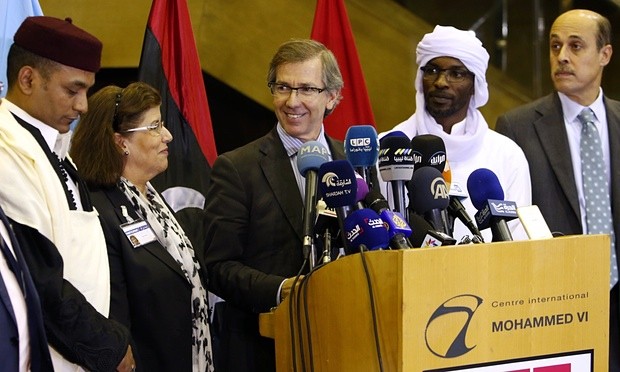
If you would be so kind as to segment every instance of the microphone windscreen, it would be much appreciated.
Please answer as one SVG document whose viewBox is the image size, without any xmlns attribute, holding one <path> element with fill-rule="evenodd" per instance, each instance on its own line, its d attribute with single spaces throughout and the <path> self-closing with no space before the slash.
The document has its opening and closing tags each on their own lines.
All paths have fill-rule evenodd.
<svg viewBox="0 0 620 372">
<path fill-rule="evenodd" d="M 355 173 L 356 177 L 357 188 L 356 197 L 356 202 L 364 200 L 364 199 L 369 192 L 369 188 L 367 183 L 359 174 Z"/>
<path fill-rule="evenodd" d="M 415 172 L 420 168 L 426 166 L 430 166 L 443 173 L 445 166 L 446 158 L 446 150 L 444 142 L 440 137 L 430 134 L 422 134 L 414 137 L 411 141 L 411 147 L 413 152 Z"/>
<path fill-rule="evenodd" d="M 418 214 L 423 214 L 434 209 L 442 210 L 447 208 L 449 203 L 449 191 L 440 171 L 430 166 L 420 168 L 414 172 L 411 182 L 409 184 L 409 196 L 411 208 Z"/>
<path fill-rule="evenodd" d="M 473 206 L 478 210 L 482 209 L 489 199 L 500 200 L 504 200 L 504 193 L 498 178 L 494 172 L 485 168 L 481 168 L 472 172 L 468 178 L 467 183 L 467 187 Z"/>
<path fill-rule="evenodd" d="M 318 177 L 321 194 L 327 206 L 331 208 L 335 208 L 353 205 L 356 203 L 357 187 L 356 174 L 351 164 L 346 160 L 334 160 L 322 164 L 319 169 Z"/>
<path fill-rule="evenodd" d="M 306 177 L 306 173 L 310 170 L 318 171 L 321 165 L 329 160 L 329 152 L 326 147 L 317 141 L 308 141 L 301 146 L 297 155 L 297 166 L 299 171 L 302 176 Z"/>
<path fill-rule="evenodd" d="M 387 133 L 381 138 L 384 138 L 392 136 L 403 136 L 407 137 L 407 136 L 404 132 L 400 131 L 392 131 Z"/>
<path fill-rule="evenodd" d="M 369 209 L 363 208 L 352 212 L 345 220 L 343 225 L 345 230 L 347 240 L 354 251 L 358 251 L 362 244 L 369 250 L 374 250 L 389 247 L 389 236 L 388 231 L 381 217 L 375 212 Z"/>
<path fill-rule="evenodd" d="M 391 135 L 381 138 L 380 143 L 379 157 L 378 161 L 380 174 L 384 182 L 397 181 L 409 181 L 413 175 L 414 169 L 414 161 L 411 146 L 411 142 L 406 135 L 400 136 Z"/>
<path fill-rule="evenodd" d="M 378 213 L 385 209 L 389 209 L 389 205 L 387 201 L 383 195 L 377 190 L 373 190 L 369 191 L 364 200 L 365 205 L 369 208 L 373 210 Z"/>
<path fill-rule="evenodd" d="M 379 150 L 379 146 L 377 133 L 374 127 L 370 125 L 354 125 L 348 128 L 345 138 L 345 151 L 346 157 L 354 167 L 367 167 L 374 166 L 377 161 Z"/>
</svg>

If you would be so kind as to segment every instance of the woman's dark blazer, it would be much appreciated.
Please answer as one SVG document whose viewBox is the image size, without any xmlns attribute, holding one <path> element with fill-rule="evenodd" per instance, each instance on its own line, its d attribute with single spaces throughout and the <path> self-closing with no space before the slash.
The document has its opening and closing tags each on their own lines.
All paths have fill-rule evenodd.
<svg viewBox="0 0 620 372">
<path fill-rule="evenodd" d="M 127 222 L 122 212 L 121 206 L 125 206 L 130 217 L 134 219 L 139 218 L 129 200 L 117 187 L 102 188 L 90 187 L 93 205 L 99 213 L 107 245 L 110 269 L 111 285 L 111 296 L 110 317 L 129 327 L 135 346 L 134 355 L 138 364 L 138 370 L 147 371 L 192 371 L 192 350 L 191 289 L 179 266 L 158 241 L 134 248 L 119 225 Z"/>
</svg>

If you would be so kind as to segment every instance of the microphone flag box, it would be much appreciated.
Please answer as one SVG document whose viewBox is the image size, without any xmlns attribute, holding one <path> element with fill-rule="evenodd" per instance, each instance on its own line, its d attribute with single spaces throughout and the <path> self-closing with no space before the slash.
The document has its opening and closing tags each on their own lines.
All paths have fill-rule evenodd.
<svg viewBox="0 0 620 372">
<path fill-rule="evenodd" d="M 500 218 L 508 221 L 518 217 L 516 203 L 512 201 L 490 199 L 485 203 L 484 207 L 475 214 L 475 218 L 479 229 L 482 230 L 490 227 L 490 223 L 493 218 Z"/>
<path fill-rule="evenodd" d="M 456 245 L 456 240 L 450 236 L 444 233 L 439 231 L 429 230 L 426 235 L 422 243 L 421 248 L 431 247 L 446 246 Z"/>
</svg>

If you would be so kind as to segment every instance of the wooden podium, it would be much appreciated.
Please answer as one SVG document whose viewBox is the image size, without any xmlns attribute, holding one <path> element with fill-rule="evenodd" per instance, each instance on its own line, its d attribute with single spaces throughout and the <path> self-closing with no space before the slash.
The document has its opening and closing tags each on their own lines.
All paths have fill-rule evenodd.
<svg viewBox="0 0 620 372">
<path fill-rule="evenodd" d="M 530 241 L 496 243 L 391 251 L 376 251 L 348 256 L 316 269 L 296 292 L 272 312 L 259 315 L 261 334 L 275 339 L 278 371 L 380 371 L 381 364 L 384 371 L 509 371 L 522 372 L 607 371 L 609 306 L 609 237 L 605 235 L 589 235 Z M 368 275 L 374 297 L 374 320 L 367 279 Z M 291 343 L 291 323 L 295 341 Z"/>
</svg>

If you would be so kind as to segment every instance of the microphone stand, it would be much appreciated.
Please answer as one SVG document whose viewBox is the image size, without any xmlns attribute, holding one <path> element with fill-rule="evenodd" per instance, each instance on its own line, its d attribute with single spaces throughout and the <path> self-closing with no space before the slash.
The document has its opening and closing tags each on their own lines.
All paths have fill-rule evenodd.
<svg viewBox="0 0 620 372">
<path fill-rule="evenodd" d="M 409 224 L 405 198 L 404 185 L 404 181 L 400 180 L 396 181 L 391 181 L 392 191 L 393 196 L 394 200 L 394 210 L 400 213 L 403 217 Z"/>
<path fill-rule="evenodd" d="M 331 235 L 328 229 L 327 228 L 323 236 L 323 244 L 324 248 L 323 251 L 323 258 L 322 263 L 325 264 L 331 262 Z"/>
</svg>

